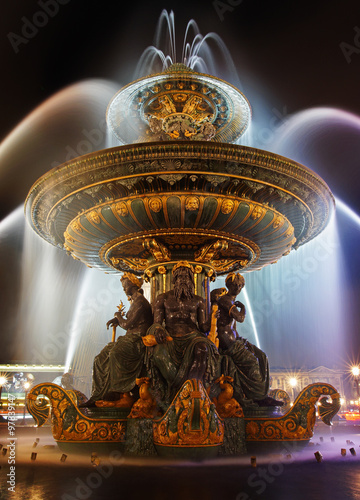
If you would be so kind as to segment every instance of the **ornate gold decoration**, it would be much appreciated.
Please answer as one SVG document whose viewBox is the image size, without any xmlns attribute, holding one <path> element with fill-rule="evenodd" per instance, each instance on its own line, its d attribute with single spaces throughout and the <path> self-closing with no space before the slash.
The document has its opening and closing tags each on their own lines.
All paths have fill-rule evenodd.
<svg viewBox="0 0 360 500">
<path fill-rule="evenodd" d="M 281 408 L 283 412 L 289 410 L 291 406 L 290 396 L 289 396 L 287 392 L 281 389 L 272 389 L 268 391 L 268 396 L 273 398 L 284 402 L 284 404 Z"/>
<path fill-rule="evenodd" d="M 128 208 L 125 202 L 119 202 L 113 205 L 112 206 L 113 211 L 115 211 L 119 216 L 123 217 L 127 216 L 129 212 L 128 209 Z"/>
<path fill-rule="evenodd" d="M 214 274 L 215 274 L 213 269 L 209 269 L 207 272 L 207 277 L 211 279 L 212 278 L 214 278 Z"/>
<path fill-rule="evenodd" d="M 256 220 L 260 218 L 265 215 L 266 211 L 267 210 L 258 205 L 255 205 L 252 211 L 251 216 L 252 219 Z"/>
<path fill-rule="evenodd" d="M 151 265 L 150 255 L 152 254 L 144 248 L 143 242 L 153 234 L 157 234 L 155 230 L 145 232 L 140 234 L 136 234 L 110 242 L 110 248 L 107 244 L 102 248 L 100 254 L 102 259 L 107 263 L 111 262 L 112 266 L 123 271 L 133 270 L 137 272 L 143 271 L 147 268 L 146 261 Z M 221 241 L 228 241 L 229 245 L 227 249 L 223 249 L 220 255 L 216 256 L 208 265 L 218 265 L 219 269 L 223 266 L 224 258 L 230 266 L 233 262 L 234 268 L 244 267 L 243 261 L 246 261 L 246 267 L 249 263 L 253 264 L 260 254 L 260 250 L 257 245 L 243 238 L 239 241 L 231 237 L 226 238 L 224 234 L 221 234 Z M 201 230 L 194 230 L 193 232 L 183 231 L 175 232 L 164 230 L 159 236 L 168 248 L 175 251 L 185 249 L 189 251 L 196 252 L 196 247 L 199 247 L 198 243 L 205 240 L 203 239 L 208 235 Z M 208 246 L 215 242 L 217 234 L 214 234 L 215 238 L 211 238 Z M 171 261 L 163 259 L 163 263 Z M 136 263 L 140 265 L 136 269 Z M 232 269 L 227 267 L 227 271 Z M 220 261 L 216 264 L 216 260 Z"/>
<path fill-rule="evenodd" d="M 65 230 L 64 235 L 65 241 L 70 242 L 68 243 L 73 243 L 75 241 L 70 235 L 67 230 L 66 232 Z"/>
<path fill-rule="evenodd" d="M 214 242 L 204 246 L 198 250 L 195 254 L 195 260 L 202 262 L 210 262 L 218 258 L 220 253 L 228 248 L 228 242 L 225 240 L 218 240 Z"/>
<path fill-rule="evenodd" d="M 197 380 L 188 380 L 184 384 L 174 399 L 164 416 L 160 419 L 153 422 L 153 434 L 154 444 L 160 446 L 204 447 L 209 446 L 218 446 L 222 444 L 224 435 L 224 426 L 216 411 L 215 406 L 210 400 L 201 382 Z"/>
<path fill-rule="evenodd" d="M 199 198 L 195 196 L 190 196 L 186 199 L 185 208 L 186 210 L 190 211 L 194 211 L 199 209 L 200 203 Z"/>
<path fill-rule="evenodd" d="M 216 128 L 211 122 L 214 118 L 214 113 L 212 108 L 203 96 L 194 95 L 191 93 L 182 92 L 180 93 L 167 93 L 161 95 L 151 102 L 144 112 L 145 116 L 149 123 L 150 130 L 154 134 L 156 139 L 162 139 L 162 133 L 166 134 L 172 139 L 189 139 L 195 137 L 198 139 L 209 140 L 215 136 Z M 167 91 L 172 90 L 168 83 L 164 85 Z M 184 83 L 180 82 L 180 86 L 184 87 Z"/>
<path fill-rule="evenodd" d="M 150 389 L 150 378 L 146 377 L 136 378 L 136 383 L 139 387 L 139 394 L 140 398 L 134 404 L 128 418 L 143 418 L 150 419 L 154 418 L 158 415 L 157 404 L 155 399 L 152 395 Z"/>
<path fill-rule="evenodd" d="M 202 266 L 198 265 L 196 265 L 194 269 L 195 274 L 200 274 L 202 272 L 203 268 Z"/>
<path fill-rule="evenodd" d="M 243 259 L 241 260 L 237 259 L 221 259 L 217 260 L 212 260 L 211 264 L 216 272 L 220 274 L 223 274 L 228 272 L 235 268 L 239 268 L 243 269 L 246 268 L 249 263 L 249 260 Z"/>
<path fill-rule="evenodd" d="M 172 270 L 173 274 L 179 267 L 185 267 L 189 268 L 194 274 L 194 267 L 187 261 L 178 261 L 174 266 Z"/>
<path fill-rule="evenodd" d="M 152 211 L 156 213 L 160 212 L 162 208 L 162 202 L 160 198 L 158 197 L 154 197 L 149 200 L 149 206 Z"/>
<path fill-rule="evenodd" d="M 167 273 L 165 266 L 159 266 L 157 269 L 160 275 L 161 274 L 163 275 Z"/>
<path fill-rule="evenodd" d="M 227 214 L 231 213 L 235 205 L 233 201 L 229 199 L 224 199 L 221 205 L 221 211 L 223 214 Z"/>
<path fill-rule="evenodd" d="M 331 394 L 332 403 L 327 402 L 327 397 L 321 398 L 318 407 L 319 416 L 324 423 L 328 425 L 332 425 L 332 418 L 336 415 L 339 410 L 341 406 L 340 398 L 340 394 Z"/>
<path fill-rule="evenodd" d="M 172 186 L 177 182 L 183 179 L 184 178 L 184 174 L 179 174 L 172 173 L 174 174 L 167 174 L 159 175 L 159 178 L 170 184 L 170 186 Z"/>
<path fill-rule="evenodd" d="M 225 418 L 243 417 L 244 415 L 243 411 L 240 405 L 233 397 L 233 388 L 231 384 L 233 383 L 233 378 L 229 376 L 222 374 L 221 377 L 214 381 L 218 383 L 221 389 L 221 392 L 217 398 L 215 396 L 212 400 L 220 417 L 224 419 Z"/>
<path fill-rule="evenodd" d="M 76 221 L 72 221 L 71 225 L 70 225 L 73 230 L 80 233 L 82 232 L 82 228 L 80 223 L 79 222 L 75 220 Z"/>
<path fill-rule="evenodd" d="M 65 250 L 67 252 L 71 254 L 73 251 L 73 250 L 70 246 L 65 243 L 64 243 L 63 247 Z"/>
<path fill-rule="evenodd" d="M 126 419 L 112 418 L 100 419 L 90 418 L 78 409 L 78 404 L 83 403 L 87 398 L 77 391 L 67 391 L 55 384 L 47 383 L 43 383 L 37 385 L 31 389 L 27 397 L 27 407 L 29 412 L 33 417 L 40 428 L 47 420 L 50 414 L 51 408 L 51 424 L 53 437 L 56 441 L 65 442 L 124 442 L 125 438 L 126 424 Z"/>
<path fill-rule="evenodd" d="M 97 211 L 94 210 L 90 212 L 87 215 L 88 220 L 95 223 L 96 224 L 100 224 L 101 220 L 101 219 Z"/>
<path fill-rule="evenodd" d="M 321 383 L 309 385 L 301 391 L 290 410 L 284 415 L 280 417 L 267 418 L 245 417 L 246 427 L 246 441 L 298 441 L 309 440 L 313 435 L 313 429 L 315 424 L 316 412 L 315 406 L 319 399 L 331 397 L 332 403 L 322 403 L 323 411 L 319 412 L 322 419 L 327 425 L 331 425 L 331 418 L 337 413 L 340 408 L 339 394 L 334 387 L 329 384 Z"/>
<path fill-rule="evenodd" d="M 244 95 L 237 89 L 228 83 L 215 77 L 198 73 L 180 64 L 174 64 L 165 72 L 149 76 L 132 83 L 120 90 L 109 104 L 107 115 L 108 124 L 121 143 L 140 142 L 147 140 L 155 141 L 174 139 L 184 140 L 188 139 L 203 140 L 211 140 L 214 136 L 217 141 L 233 141 L 243 133 L 249 124 L 251 113 L 250 107 Z"/>
<path fill-rule="evenodd" d="M 148 257 L 141 247 L 144 238 L 154 238 L 169 246 L 187 244 L 202 246 L 218 239 L 237 240 L 242 248 L 241 255 L 224 253 L 221 258 L 233 262 L 236 269 L 240 261 L 248 258 L 247 269 L 254 270 L 279 259 L 292 245 L 298 247 L 316 236 L 326 225 L 334 206 L 332 195 L 325 183 L 314 173 L 292 161 L 267 152 L 230 144 L 224 147 L 216 143 L 191 142 L 166 143 L 166 147 L 152 143 L 114 148 L 87 155 L 44 175 L 34 185 L 26 203 L 27 218 L 34 229 L 46 240 L 57 246 L 67 245 L 73 249 L 72 255 L 88 265 L 95 265 L 102 270 L 127 271 L 133 270 L 139 273 L 146 269 L 146 263 L 140 260 Z M 87 214 L 96 209 L 101 217 L 101 238 L 94 236 L 87 222 Z M 167 193 L 163 192 L 164 185 L 160 175 L 169 174 L 182 176 Z M 149 208 L 149 201 L 153 196 L 162 200 L 161 219 Z M 199 210 L 186 211 L 186 199 L 191 196 L 199 197 Z M 224 217 L 221 207 L 225 198 L 234 201 L 235 205 L 229 216 Z M 286 221 L 271 233 L 266 229 L 279 214 Z M 139 243 L 140 251 L 128 253 L 123 244 L 125 240 Z M 216 263 L 218 269 L 230 269 L 231 262 Z M 204 181 L 204 175 L 214 177 L 214 184 Z M 123 203 L 124 212 L 115 210 L 116 203 Z M 63 240 L 66 230 L 75 241 Z M 255 194 L 248 181 L 261 188 Z M 146 179 L 152 178 L 151 197 Z M 123 259 L 118 264 L 113 266 L 111 258 Z M 217 183 L 222 177 L 228 181 Z M 135 191 L 130 195 L 131 185 Z"/>
<path fill-rule="evenodd" d="M 147 259 L 135 258 L 137 257 L 131 258 L 123 258 L 111 257 L 110 260 L 112 264 L 113 267 L 117 269 L 126 267 L 135 271 L 145 271 L 149 264 Z"/>
<path fill-rule="evenodd" d="M 144 240 L 143 245 L 144 249 L 148 250 L 157 262 L 170 261 L 171 259 L 171 254 L 167 247 L 163 244 L 158 241 L 154 238 L 148 238 Z"/>
<path fill-rule="evenodd" d="M 284 218 L 281 216 L 279 215 L 275 217 L 273 221 L 272 226 L 276 229 L 281 226 L 284 222 Z"/>
</svg>

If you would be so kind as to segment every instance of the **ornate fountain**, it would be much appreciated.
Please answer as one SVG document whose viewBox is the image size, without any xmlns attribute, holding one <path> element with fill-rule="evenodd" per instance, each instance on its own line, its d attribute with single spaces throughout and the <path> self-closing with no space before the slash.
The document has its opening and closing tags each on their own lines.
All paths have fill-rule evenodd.
<svg viewBox="0 0 360 500">
<path fill-rule="evenodd" d="M 160 294 L 172 288 L 172 271 L 182 261 L 193 269 L 195 293 L 203 298 L 210 314 L 210 283 L 223 274 L 254 271 L 273 263 L 318 235 L 325 227 L 334 209 L 334 199 L 326 183 L 311 170 L 291 160 L 272 153 L 234 144 L 250 124 L 251 110 L 246 97 L 235 87 L 218 78 L 193 71 L 183 64 L 174 64 L 165 71 L 142 78 L 122 88 L 112 99 L 107 110 L 107 124 L 122 145 L 83 156 L 50 170 L 33 185 L 26 200 L 26 216 L 33 229 L 44 239 L 90 267 L 109 273 L 131 273 L 150 282 L 152 305 Z M 200 380 L 191 379 L 186 382 L 163 414 L 131 411 L 131 406 L 116 408 L 81 409 L 82 395 L 51 384 L 36 385 L 29 395 L 28 408 L 40 426 L 46 420 L 50 408 L 43 398 L 51 402 L 54 438 L 60 443 L 84 442 L 125 444 L 128 452 L 142 433 L 148 437 L 135 454 L 167 453 L 185 456 L 214 456 L 220 448 L 222 455 L 241 453 L 253 443 L 309 442 L 315 420 L 315 405 L 321 396 L 332 396 L 333 403 L 322 402 L 320 414 L 328 424 L 339 408 L 339 394 L 329 384 L 314 384 L 303 390 L 289 411 L 242 411 L 235 399 L 230 413 L 221 410 L 217 399 L 210 399 Z M 225 393 L 231 384 L 223 380 Z M 142 424 L 133 424 L 137 417 Z"/>
</svg>

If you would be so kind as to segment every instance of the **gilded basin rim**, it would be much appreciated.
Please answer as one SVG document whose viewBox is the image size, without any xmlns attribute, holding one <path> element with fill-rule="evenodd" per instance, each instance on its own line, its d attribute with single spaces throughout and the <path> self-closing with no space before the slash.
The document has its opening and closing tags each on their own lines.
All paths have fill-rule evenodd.
<svg viewBox="0 0 360 500">
<path fill-rule="evenodd" d="M 226 198 L 242 201 L 242 194 L 234 189 L 238 182 L 256 186 L 250 188 L 249 204 L 261 205 L 256 196 L 259 189 L 274 192 L 275 206 L 264 203 L 264 209 L 281 215 L 292 225 L 292 220 L 286 218 L 290 206 L 296 220 L 302 220 L 301 212 L 307 215 L 305 228 L 296 233 L 296 246 L 300 246 L 319 234 L 325 227 L 334 208 L 334 198 L 327 184 L 316 174 L 305 166 L 274 153 L 239 145 L 200 141 L 165 141 L 167 142 L 132 144 L 93 152 L 70 161 L 52 169 L 35 182 L 26 198 L 25 207 L 26 216 L 35 231 L 48 242 L 68 250 L 64 235 L 71 222 L 92 210 L 96 210 L 123 200 L 142 199 L 156 195 L 158 187 L 150 189 L 150 178 L 158 179 L 179 177 L 203 179 L 212 178 L 205 190 L 199 180 L 185 191 L 179 184 L 168 184 L 167 191 L 159 191 L 183 198 L 187 193 L 201 197 Z M 75 201 L 89 197 L 86 193 L 94 189 L 103 196 L 109 185 L 128 185 L 129 180 L 132 185 L 120 194 L 116 190 L 110 194 L 110 198 L 99 199 L 95 196 L 86 202 Z M 284 254 L 278 249 L 275 258 L 271 258 L 268 263 L 275 262 Z M 86 251 L 85 264 L 95 265 Z M 225 178 L 229 188 L 221 188 Z M 162 232 L 162 225 L 157 230 Z"/>
</svg>

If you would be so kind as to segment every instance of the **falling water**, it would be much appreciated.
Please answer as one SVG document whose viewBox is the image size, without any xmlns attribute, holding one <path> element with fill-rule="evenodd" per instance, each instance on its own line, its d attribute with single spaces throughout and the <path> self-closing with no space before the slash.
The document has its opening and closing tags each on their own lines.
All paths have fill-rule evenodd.
<svg viewBox="0 0 360 500">
<path fill-rule="evenodd" d="M 174 13 L 163 10 L 160 16 L 158 24 L 155 31 L 154 44 L 146 48 L 140 58 L 136 68 L 134 78 L 140 78 L 149 74 L 164 71 L 170 66 L 175 63 L 180 62 L 188 66 L 192 70 L 220 77 L 225 80 L 235 85 L 241 90 L 241 84 L 232 58 L 229 51 L 221 38 L 215 33 L 209 33 L 203 36 L 197 24 L 193 19 L 188 22 L 186 28 L 182 46 L 182 55 L 179 62 L 176 55 L 176 41 L 175 32 Z"/>
<path fill-rule="evenodd" d="M 85 267 L 70 258 L 63 252 L 40 239 L 25 222 L 23 211 L 23 202 L 33 182 L 51 168 L 80 155 L 105 147 L 105 112 L 109 100 L 118 88 L 113 83 L 102 80 L 91 80 L 75 84 L 61 91 L 43 103 L 19 124 L 0 145 L 0 193 L 2 201 L 10 200 L 8 205 L 15 209 L 0 224 L 0 240 L 2 300 L 0 306 L 3 334 L 8 340 L 0 354 L 4 363 L 10 359 L 43 364 L 64 364 L 74 308 Z M 17 202 L 22 207 L 16 208 Z"/>
<path fill-rule="evenodd" d="M 351 337 L 351 331 L 355 326 L 352 320 L 357 305 L 351 303 L 348 290 L 356 287 L 354 268 L 357 256 L 349 249 L 349 245 L 355 246 L 349 237 L 360 239 L 360 217 L 348 206 L 337 199 L 337 214 L 325 231 L 314 240 L 282 259 L 274 266 L 265 267 L 262 271 L 247 275 L 247 287 L 254 311 L 255 322 L 261 334 L 263 349 L 268 352 L 272 366 L 313 366 L 321 364 L 343 366 L 349 346 L 346 339 Z M 344 111 L 328 108 L 316 108 L 303 111 L 280 121 L 276 127 L 268 125 L 266 131 L 271 132 L 272 140 L 267 149 L 291 158 L 307 166 L 327 180 L 336 197 L 344 189 L 338 180 L 340 176 L 333 174 L 340 168 L 348 190 L 348 182 L 357 167 L 360 138 L 360 118 Z M 346 229 L 349 219 L 357 223 L 351 233 Z M 259 138 L 259 130 L 254 129 L 254 136 Z M 263 122 L 260 129 L 265 130 Z M 357 185 L 354 189 L 357 196 Z M 281 349 L 273 348 L 281 345 Z"/>
<path fill-rule="evenodd" d="M 85 393 L 90 394 L 92 366 L 94 358 L 108 342 L 112 341 L 112 331 L 106 329 L 106 322 L 113 317 L 118 305 L 122 301 L 127 311 L 129 304 L 127 298 L 123 290 L 118 276 L 105 274 L 93 269 L 87 269 L 81 283 L 78 295 L 76 309 L 73 315 L 65 364 L 65 370 L 72 372 L 77 382 L 78 389 Z M 117 328 L 116 337 L 125 333 L 121 328 Z"/>
</svg>

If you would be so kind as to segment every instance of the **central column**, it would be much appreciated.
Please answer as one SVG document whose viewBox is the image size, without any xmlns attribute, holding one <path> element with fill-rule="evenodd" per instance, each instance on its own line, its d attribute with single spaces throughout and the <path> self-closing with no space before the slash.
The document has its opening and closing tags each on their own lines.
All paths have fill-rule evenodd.
<svg viewBox="0 0 360 500">
<path fill-rule="evenodd" d="M 185 260 L 194 268 L 195 294 L 201 296 L 205 301 L 208 314 L 210 310 L 210 282 L 215 280 L 216 274 L 213 268 L 209 265 L 189 260 L 184 258 L 176 261 L 172 261 L 164 263 L 153 263 L 147 268 L 144 274 L 145 281 L 150 282 L 150 301 L 152 305 L 159 294 L 164 293 L 172 289 L 173 289 L 173 267 L 181 260 Z"/>
</svg>

